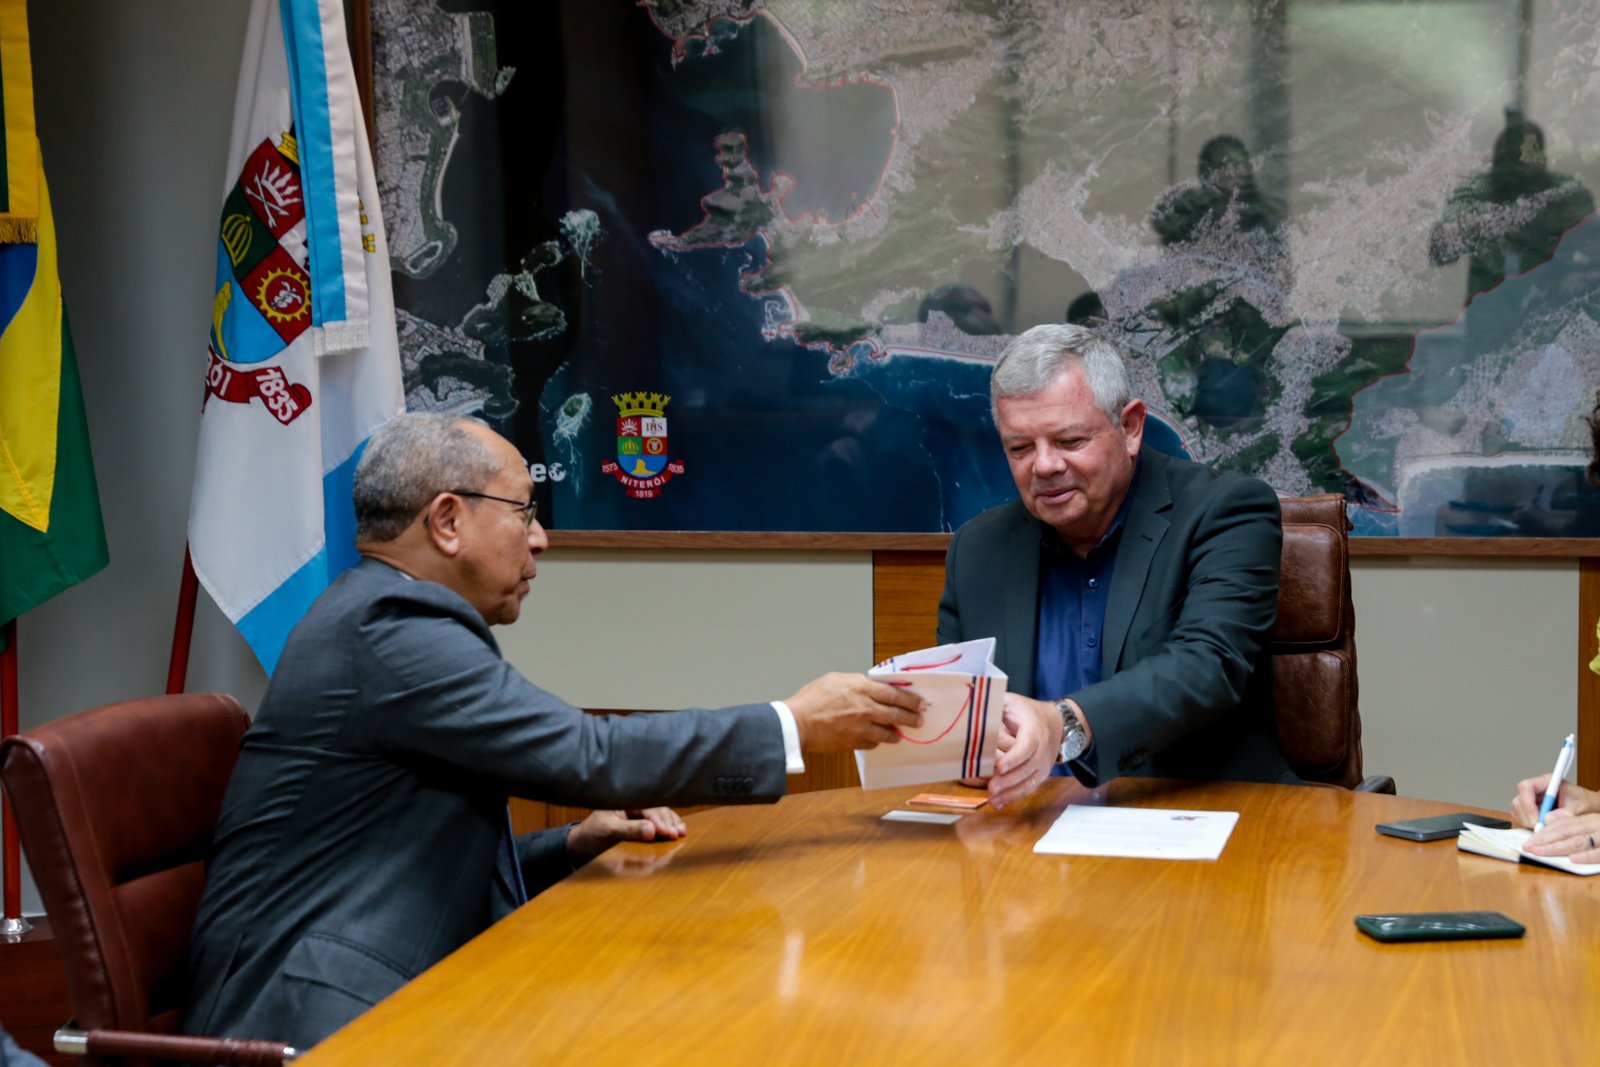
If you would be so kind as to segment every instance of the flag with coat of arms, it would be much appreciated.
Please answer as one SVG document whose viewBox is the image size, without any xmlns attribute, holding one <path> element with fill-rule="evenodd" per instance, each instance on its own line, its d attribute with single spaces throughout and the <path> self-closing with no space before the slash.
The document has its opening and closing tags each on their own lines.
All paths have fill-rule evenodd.
<svg viewBox="0 0 1600 1067">
<path fill-rule="evenodd" d="M 371 431 L 403 408 L 403 390 L 384 235 L 371 158 L 357 95 L 341 0 L 253 0 L 246 37 L 220 221 L 202 418 L 189 524 L 190 553 L 200 581 L 271 674 L 289 631 L 332 578 L 356 561 L 351 488 L 355 464 Z"/>
</svg>

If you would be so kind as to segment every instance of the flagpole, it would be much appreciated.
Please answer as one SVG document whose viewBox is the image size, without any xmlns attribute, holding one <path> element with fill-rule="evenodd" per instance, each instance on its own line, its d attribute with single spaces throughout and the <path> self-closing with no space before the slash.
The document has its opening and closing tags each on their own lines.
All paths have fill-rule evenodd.
<svg viewBox="0 0 1600 1067">
<path fill-rule="evenodd" d="M 0 862 L 4 866 L 3 915 L 0 919 L 0 936 L 14 938 L 28 932 L 33 926 L 21 915 L 20 846 L 10 800 L 4 804 L 3 826 L 0 830 Z M 16 632 L 16 620 L 12 619 L 0 627 L 0 638 L 5 644 L 0 654 L 0 738 L 9 737 L 19 732 Z"/>
<path fill-rule="evenodd" d="M 192 635 L 197 596 L 198 583 L 189 549 L 186 545 L 169 666 L 166 694 L 179 694 L 185 691 L 188 661 L 192 642 Z"/>
</svg>

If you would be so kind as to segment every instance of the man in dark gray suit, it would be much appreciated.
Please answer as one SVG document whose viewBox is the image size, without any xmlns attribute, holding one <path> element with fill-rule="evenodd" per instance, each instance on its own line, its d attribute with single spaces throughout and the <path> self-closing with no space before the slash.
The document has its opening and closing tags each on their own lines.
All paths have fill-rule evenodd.
<svg viewBox="0 0 1600 1067">
<path fill-rule="evenodd" d="M 1263 646 L 1275 617 L 1282 534 L 1277 495 L 1262 481 L 1171 458 L 1142 446 L 1146 406 L 1130 395 L 1125 366 L 1116 348 L 1086 328 L 1035 326 L 1008 345 L 991 378 L 992 409 L 1021 499 L 985 512 L 956 531 L 948 551 L 938 630 L 941 643 L 996 636 L 996 663 L 1010 676 L 1000 754 L 989 790 L 998 807 L 1019 799 L 1052 773 L 1071 772 L 1090 787 L 1119 774 L 1295 782 L 1277 746 L 1272 717 L 1270 663 Z"/>
<path fill-rule="evenodd" d="M 508 795 L 615 810 L 663 802 L 772 802 L 785 792 L 787 775 L 804 769 L 801 751 L 828 752 L 899 740 L 896 727 L 921 723 L 921 700 L 860 675 L 825 675 L 783 702 L 612 718 L 591 716 L 534 686 L 503 660 L 488 627 L 515 621 L 548 538 L 535 520 L 529 467 L 510 443 L 477 422 L 401 414 L 374 434 L 354 476 L 359 565 L 335 580 L 293 631 L 242 749 L 224 801 L 192 942 L 185 1032 L 314 1044 L 470 939 L 525 898 L 616 840 L 682 833 L 675 813 L 602 811 L 577 825 L 514 838 L 509 832 Z"/>
</svg>

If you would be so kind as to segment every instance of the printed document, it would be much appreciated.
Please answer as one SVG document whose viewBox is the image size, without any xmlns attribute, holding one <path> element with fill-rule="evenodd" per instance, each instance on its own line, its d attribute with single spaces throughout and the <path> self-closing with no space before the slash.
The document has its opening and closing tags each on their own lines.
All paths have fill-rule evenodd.
<svg viewBox="0 0 1600 1067">
<path fill-rule="evenodd" d="M 1035 853 L 1139 858 L 1216 860 L 1220 855 L 1238 819 L 1238 812 L 1176 810 L 1069 805 L 1034 848 Z"/>
</svg>

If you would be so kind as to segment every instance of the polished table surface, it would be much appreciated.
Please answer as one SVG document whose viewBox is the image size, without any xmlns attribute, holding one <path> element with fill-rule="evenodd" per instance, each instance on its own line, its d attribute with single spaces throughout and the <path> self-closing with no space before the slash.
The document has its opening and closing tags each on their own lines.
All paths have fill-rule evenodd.
<svg viewBox="0 0 1600 1067">
<path fill-rule="evenodd" d="M 1025 804 L 999 814 L 986 807 L 947 827 L 881 820 L 920 789 L 833 790 L 790 797 L 775 806 L 721 808 L 689 816 L 689 837 L 673 845 L 622 845 L 503 921 L 306 1055 L 307 1065 L 546 1063 L 1027 1064 L 1046 1062 L 1184 1064 L 1600 1063 L 1600 880 L 1459 853 L 1452 842 L 1414 843 L 1375 834 L 1378 821 L 1459 810 L 1459 805 L 1317 788 L 1121 779 L 1093 792 L 1056 780 Z M 1218 862 L 1036 856 L 1030 849 L 1068 802 L 1239 811 L 1242 815 Z M 1381 945 L 1358 933 L 1351 920 L 1361 912 L 1500 910 L 1527 925 L 1524 940 Z"/>
</svg>

